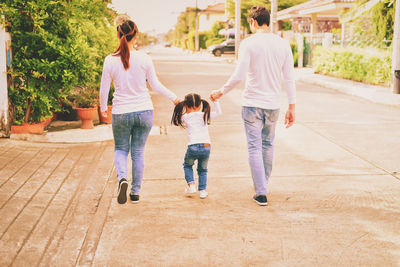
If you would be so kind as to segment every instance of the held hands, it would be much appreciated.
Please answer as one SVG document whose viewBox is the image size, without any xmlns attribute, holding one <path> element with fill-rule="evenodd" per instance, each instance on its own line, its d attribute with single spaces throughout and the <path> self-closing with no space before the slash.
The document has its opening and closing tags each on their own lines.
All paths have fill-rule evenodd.
<svg viewBox="0 0 400 267">
<path fill-rule="evenodd" d="M 219 90 L 213 90 L 210 95 L 211 102 L 212 101 L 214 102 L 217 101 L 222 97 L 223 93 Z"/>
<path fill-rule="evenodd" d="M 286 128 L 288 128 L 292 126 L 294 124 L 295 120 L 295 108 L 294 104 L 290 104 L 289 107 L 289 108 L 285 115 L 285 122 Z"/>
</svg>

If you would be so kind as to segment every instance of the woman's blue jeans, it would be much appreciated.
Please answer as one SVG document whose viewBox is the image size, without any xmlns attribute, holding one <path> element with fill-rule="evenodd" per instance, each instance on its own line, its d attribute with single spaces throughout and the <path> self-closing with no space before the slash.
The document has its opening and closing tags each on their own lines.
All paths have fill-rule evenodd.
<svg viewBox="0 0 400 267">
<path fill-rule="evenodd" d="M 254 107 L 242 107 L 242 116 L 244 123 L 247 139 L 249 159 L 249 163 L 252 175 L 255 191 L 257 195 L 264 195 L 268 193 L 268 184 L 272 169 L 274 146 L 273 144 L 275 135 L 275 129 L 279 114 L 279 109 L 274 110 L 270 110 Z"/>
<path fill-rule="evenodd" d="M 193 167 L 195 160 L 197 160 L 197 169 L 199 180 L 198 190 L 205 190 L 207 185 L 207 171 L 208 173 L 207 167 L 211 148 L 210 144 L 193 144 L 188 146 L 185 156 L 183 165 L 184 167 L 185 178 L 188 184 L 194 182 Z"/>
<path fill-rule="evenodd" d="M 127 179 L 127 158 L 130 150 L 131 151 L 132 167 L 132 186 L 131 190 L 132 194 L 139 195 L 144 171 L 144 150 L 146 142 L 153 124 L 153 111 L 150 110 L 121 114 L 112 114 L 112 124 L 115 146 L 115 163 L 118 180 L 125 178 Z"/>
</svg>

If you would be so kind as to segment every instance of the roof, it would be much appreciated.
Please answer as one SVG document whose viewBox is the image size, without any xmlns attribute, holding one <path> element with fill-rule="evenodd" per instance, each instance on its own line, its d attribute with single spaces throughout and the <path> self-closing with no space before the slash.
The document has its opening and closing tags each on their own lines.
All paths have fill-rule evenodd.
<svg viewBox="0 0 400 267">
<path fill-rule="evenodd" d="M 203 13 L 221 13 L 221 14 L 225 13 L 225 3 L 216 3 L 218 4 L 210 5 L 206 8 L 200 11 Z"/>
<path fill-rule="evenodd" d="M 286 20 L 298 17 L 309 17 L 313 14 L 317 14 L 319 18 L 320 17 L 325 17 L 329 18 L 334 17 L 338 18 L 340 13 L 343 8 L 348 8 L 352 7 L 356 0 L 311 0 L 304 3 L 282 10 L 277 13 L 277 20 Z"/>
</svg>

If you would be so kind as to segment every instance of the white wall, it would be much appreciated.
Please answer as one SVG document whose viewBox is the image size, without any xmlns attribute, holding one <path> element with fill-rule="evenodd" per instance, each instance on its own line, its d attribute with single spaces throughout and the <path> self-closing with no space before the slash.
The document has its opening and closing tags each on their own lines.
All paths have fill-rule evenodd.
<svg viewBox="0 0 400 267">
<path fill-rule="evenodd" d="M 225 14 L 208 14 L 208 15 L 203 13 L 199 15 L 199 31 L 206 31 L 210 30 L 215 21 L 225 21 L 226 19 Z"/>
<path fill-rule="evenodd" d="M 8 117 L 8 100 L 7 79 L 7 73 L 6 75 L 7 66 L 6 43 L 11 40 L 9 33 L 6 32 L 4 28 L 0 24 L 0 137 L 8 137 L 8 130 L 4 128 L 7 126 L 9 118 Z"/>
</svg>

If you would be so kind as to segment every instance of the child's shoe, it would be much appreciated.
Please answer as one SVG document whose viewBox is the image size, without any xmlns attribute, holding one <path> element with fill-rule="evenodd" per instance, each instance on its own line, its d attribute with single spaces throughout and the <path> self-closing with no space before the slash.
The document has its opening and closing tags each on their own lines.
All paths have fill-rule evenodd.
<svg viewBox="0 0 400 267">
<path fill-rule="evenodd" d="M 194 183 L 189 184 L 186 188 L 185 191 L 186 194 L 192 194 L 196 193 L 196 188 Z"/>
<path fill-rule="evenodd" d="M 139 203 L 139 199 L 140 197 L 139 195 L 135 195 L 131 193 L 130 192 L 129 196 L 132 203 Z"/>
<path fill-rule="evenodd" d="M 208 196 L 208 192 L 205 190 L 201 190 L 199 191 L 200 195 L 200 198 L 203 199 L 207 197 Z"/>
</svg>

